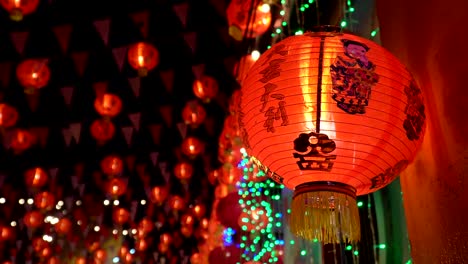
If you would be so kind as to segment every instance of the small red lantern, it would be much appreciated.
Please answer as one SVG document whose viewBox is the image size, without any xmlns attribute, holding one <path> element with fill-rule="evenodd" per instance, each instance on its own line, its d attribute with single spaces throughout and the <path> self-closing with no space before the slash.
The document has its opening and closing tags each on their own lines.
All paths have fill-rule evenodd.
<svg viewBox="0 0 468 264">
<path fill-rule="evenodd" d="M 0 0 L 0 3 L 3 7 L 5 9 L 10 13 L 10 18 L 14 21 L 20 21 L 22 20 L 24 15 L 27 15 L 32 13 L 36 10 L 39 3 L 39 0 Z"/>
<path fill-rule="evenodd" d="M 227 14 L 227 18 L 229 26 L 229 33 L 235 40 L 240 41 L 245 37 L 250 38 L 255 38 L 265 33 L 270 27 L 272 17 L 270 10 L 270 6 L 262 1 L 252 0 L 232 0 L 226 10 Z M 255 9 L 255 13 L 251 12 L 253 6 Z"/>
<path fill-rule="evenodd" d="M 219 89 L 217 80 L 210 76 L 204 75 L 203 75 L 198 79 L 196 79 L 193 83 L 192 87 L 194 94 L 204 102 L 208 102 L 212 99 L 217 95 Z"/>
<path fill-rule="evenodd" d="M 94 260 L 98 262 L 99 263 L 104 263 L 105 259 L 106 261 L 107 255 L 107 254 L 105 250 L 101 249 L 97 249 L 94 253 Z"/>
<path fill-rule="evenodd" d="M 68 234 L 72 226 L 72 222 L 67 218 L 61 218 L 55 225 L 54 227 L 57 233 L 60 234 L 64 235 Z"/>
<path fill-rule="evenodd" d="M 205 119 L 207 114 L 205 110 L 197 101 L 193 100 L 186 103 L 186 104 L 182 111 L 182 117 L 186 124 L 190 125 L 193 127 L 197 127 L 201 124 L 202 124 Z"/>
<path fill-rule="evenodd" d="M 94 105 L 95 109 L 101 116 L 111 118 L 116 116 L 121 112 L 122 106 L 122 102 L 120 98 L 116 95 L 108 93 L 104 93 L 104 94 L 98 96 L 95 100 Z"/>
<path fill-rule="evenodd" d="M 204 148 L 203 143 L 198 139 L 194 137 L 188 137 L 184 139 L 181 145 L 182 152 L 186 155 L 192 158 L 196 157 L 197 156 L 203 152 Z"/>
<path fill-rule="evenodd" d="M 160 205 L 165 201 L 168 195 L 168 190 L 166 187 L 160 186 L 154 186 L 151 192 L 152 201 L 157 204 Z"/>
<path fill-rule="evenodd" d="M 48 192 L 41 192 L 36 195 L 34 199 L 34 202 L 37 208 L 45 210 L 49 210 L 53 208 L 55 205 L 55 197 L 52 193 Z"/>
<path fill-rule="evenodd" d="M 343 33 L 328 26 L 323 32 L 314 32 L 290 37 L 274 45 L 261 56 L 251 69 L 242 87 L 242 98 L 238 115 L 244 144 L 253 161 L 274 180 L 295 191 L 292 203 L 291 228 L 294 234 L 309 239 L 315 238 L 324 243 L 339 243 L 340 239 L 350 241 L 360 240 L 359 216 L 356 203 L 356 196 L 373 192 L 385 186 L 398 176 L 413 159 L 422 142 L 425 126 L 425 115 L 422 94 L 411 75 L 395 57 L 378 45 L 366 39 Z"/>
<path fill-rule="evenodd" d="M 19 64 L 16 70 L 16 74 L 19 82 L 25 88 L 25 92 L 30 93 L 34 93 L 34 91 L 40 89 L 44 87 L 48 84 L 50 77 L 50 71 L 47 65 L 47 60 L 29 59 L 24 61 Z"/>
<path fill-rule="evenodd" d="M 27 170 L 25 173 L 25 182 L 28 187 L 39 188 L 43 186 L 47 183 L 48 179 L 48 175 L 47 174 L 42 168 L 38 167 Z"/>
<path fill-rule="evenodd" d="M 93 122 L 90 128 L 91 134 L 93 137 L 98 143 L 102 144 L 112 139 L 115 133 L 115 127 L 111 121 L 103 119 L 98 119 L 94 121 Z"/>
<path fill-rule="evenodd" d="M 12 137 L 11 146 L 13 150 L 17 152 L 21 152 L 27 149 L 34 143 L 35 139 L 35 138 L 29 131 L 21 129 L 16 129 L 13 133 Z"/>
<path fill-rule="evenodd" d="M 142 230 L 143 233 L 146 234 L 150 233 L 153 229 L 154 228 L 154 224 L 151 220 L 147 218 L 143 218 L 140 222 L 138 226 L 138 228 Z"/>
<path fill-rule="evenodd" d="M 14 235 L 12 228 L 7 226 L 1 226 L 0 229 L 0 242 L 9 240 L 13 238 L 13 233 Z"/>
<path fill-rule="evenodd" d="M 125 224 L 129 220 L 130 216 L 130 214 L 126 209 L 122 208 L 114 208 L 113 215 L 113 222 L 119 225 Z"/>
<path fill-rule="evenodd" d="M 182 181 L 186 181 L 190 179 L 192 177 L 194 169 L 193 168 L 192 164 L 191 164 L 187 162 L 178 162 L 174 168 L 174 174 L 178 179 Z"/>
<path fill-rule="evenodd" d="M 183 210 L 185 207 L 185 201 L 179 196 L 176 195 L 172 197 L 171 198 L 169 201 L 169 205 L 172 210 L 179 211 Z"/>
<path fill-rule="evenodd" d="M 15 108 L 9 105 L 2 103 L 0 103 L 0 126 L 6 128 L 10 127 L 15 125 L 18 119 L 18 113 Z"/>
<path fill-rule="evenodd" d="M 44 216 L 38 211 L 34 211 L 27 212 L 23 218 L 24 225 L 30 228 L 36 228 L 43 224 L 44 220 Z"/>
<path fill-rule="evenodd" d="M 129 48 L 128 53 L 128 59 L 129 63 L 134 69 L 138 71 L 139 76 L 143 77 L 147 75 L 149 71 L 156 67 L 159 63 L 159 52 L 152 44 L 143 42 L 138 43 L 134 44 Z"/>
<path fill-rule="evenodd" d="M 193 215 L 199 219 L 200 219 L 204 216 L 206 212 L 206 208 L 205 205 L 202 204 L 198 204 L 196 205 L 192 208 L 193 214 Z"/>
<path fill-rule="evenodd" d="M 107 193 L 115 197 L 117 197 L 123 195 L 126 191 L 127 187 L 125 183 L 122 179 L 118 178 L 112 178 L 107 184 Z"/>
<path fill-rule="evenodd" d="M 122 174 L 124 165 L 122 160 L 120 157 L 113 155 L 109 155 L 104 158 L 101 162 L 101 170 L 107 175 L 112 177 L 118 175 Z"/>
</svg>

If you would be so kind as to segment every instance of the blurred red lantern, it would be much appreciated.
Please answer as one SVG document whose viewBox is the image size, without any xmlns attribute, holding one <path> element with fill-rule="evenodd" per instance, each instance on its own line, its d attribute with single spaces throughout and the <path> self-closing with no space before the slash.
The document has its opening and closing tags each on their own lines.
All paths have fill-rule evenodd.
<svg viewBox="0 0 468 264">
<path fill-rule="evenodd" d="M 144 234 L 148 234 L 149 233 L 153 230 L 154 226 L 154 224 L 151 220 L 147 218 L 143 218 L 140 222 L 138 226 L 138 228 L 142 230 Z"/>
<path fill-rule="evenodd" d="M 59 264 L 60 262 L 58 257 L 54 256 L 53 256 L 47 260 L 47 264 Z"/>
<path fill-rule="evenodd" d="M 215 182 L 217 182 L 219 178 L 221 173 L 220 172 L 218 169 L 213 169 L 215 170 L 210 171 L 208 175 L 208 178 L 209 182 L 213 185 L 217 183 Z"/>
<path fill-rule="evenodd" d="M 12 228 L 7 226 L 1 226 L 0 229 L 0 241 L 6 241 L 12 239 L 14 235 Z"/>
<path fill-rule="evenodd" d="M 202 153 L 204 149 L 203 143 L 197 138 L 193 137 L 187 137 L 182 141 L 181 148 L 182 152 L 186 155 L 192 158 Z"/>
<path fill-rule="evenodd" d="M 217 80 L 210 76 L 204 75 L 194 81 L 192 86 L 194 94 L 199 98 L 205 102 L 209 102 L 212 99 L 217 95 L 219 89 Z"/>
<path fill-rule="evenodd" d="M 174 168 L 174 174 L 178 179 L 182 181 L 186 181 L 190 179 L 192 177 L 194 169 L 193 168 L 192 164 L 191 164 L 187 162 L 178 162 Z"/>
<path fill-rule="evenodd" d="M 143 42 L 138 43 L 134 44 L 129 48 L 128 53 L 128 60 L 131 67 L 138 71 L 139 76 L 143 77 L 147 75 L 148 71 L 149 71 L 156 67 L 159 63 L 159 52 L 152 44 Z"/>
<path fill-rule="evenodd" d="M 201 264 L 202 262 L 201 257 L 199 253 L 194 253 L 190 258 L 190 263 L 193 264 Z"/>
<path fill-rule="evenodd" d="M 195 220 L 194 216 L 192 214 L 188 213 L 187 213 L 183 215 L 182 216 L 180 222 L 182 226 L 187 225 L 192 226 L 194 224 Z"/>
<path fill-rule="evenodd" d="M 98 119 L 94 121 L 93 122 L 90 128 L 91 134 L 96 141 L 101 144 L 112 139 L 115 133 L 115 127 L 111 121 L 102 119 Z"/>
<path fill-rule="evenodd" d="M 201 204 L 196 204 L 192 209 L 193 214 L 196 218 L 200 219 L 204 216 L 206 212 L 206 208 L 205 205 Z"/>
<path fill-rule="evenodd" d="M 172 237 L 169 233 L 165 233 L 160 235 L 160 243 L 166 245 L 170 245 L 172 242 Z"/>
<path fill-rule="evenodd" d="M 185 225 L 181 226 L 180 230 L 181 234 L 185 237 L 189 237 L 192 236 L 193 232 L 193 226 L 191 225 Z"/>
<path fill-rule="evenodd" d="M 87 262 L 85 257 L 80 257 L 76 258 L 76 259 L 74 264 L 86 264 L 86 262 Z"/>
<path fill-rule="evenodd" d="M 12 149 L 16 151 L 16 152 L 20 152 L 25 150 L 29 148 L 34 142 L 35 138 L 29 131 L 21 129 L 17 129 L 13 132 L 11 144 Z"/>
<path fill-rule="evenodd" d="M 27 170 L 25 173 L 25 182 L 28 187 L 39 188 L 43 186 L 47 183 L 48 179 L 48 175 L 47 174 L 42 168 L 38 167 Z"/>
<path fill-rule="evenodd" d="M 55 197 L 52 193 L 48 192 L 41 192 L 36 195 L 34 199 L 34 202 L 37 208 L 45 210 L 49 210 L 53 208 L 55 205 Z"/>
<path fill-rule="evenodd" d="M 183 210 L 185 207 L 185 201 L 179 196 L 176 195 L 172 197 L 171 198 L 169 201 L 169 205 L 172 210 L 179 211 Z"/>
<path fill-rule="evenodd" d="M 135 248 L 136 250 L 141 252 L 146 250 L 148 248 L 148 244 L 146 240 L 144 239 L 137 239 L 139 240 L 135 241 Z"/>
<path fill-rule="evenodd" d="M 251 38 L 255 38 L 265 33 L 269 29 L 272 17 L 270 10 L 270 6 L 262 1 L 252 0 L 232 0 L 226 10 L 229 27 L 229 34 L 236 40 L 241 41 L 244 37 Z M 252 8 L 255 8 L 255 13 L 251 12 Z"/>
<path fill-rule="evenodd" d="M 54 227 L 57 233 L 60 234 L 64 235 L 68 234 L 72 226 L 72 222 L 67 218 L 61 218 L 55 225 Z"/>
<path fill-rule="evenodd" d="M 160 186 L 155 186 L 154 188 L 153 186 L 151 193 L 152 201 L 157 204 L 160 205 L 165 201 L 168 195 L 168 191 L 166 187 Z"/>
<path fill-rule="evenodd" d="M 24 61 L 19 64 L 16 70 L 16 74 L 19 82 L 24 87 L 26 92 L 33 93 L 34 91 L 44 87 L 48 84 L 50 77 L 50 71 L 47 65 L 47 61 L 45 60 L 29 59 Z"/>
<path fill-rule="evenodd" d="M 39 252 L 45 248 L 47 248 L 49 244 L 41 237 L 37 237 L 32 240 L 32 247 L 35 252 Z"/>
<path fill-rule="evenodd" d="M 40 211 L 33 211 L 27 212 L 23 218 L 24 225 L 30 228 L 36 228 L 43 224 L 44 220 L 43 214 L 39 212 Z"/>
<path fill-rule="evenodd" d="M 125 224 L 129 220 L 130 216 L 130 214 L 127 209 L 121 208 L 114 208 L 113 213 L 113 222 L 119 225 Z"/>
<path fill-rule="evenodd" d="M 94 259 L 100 263 L 104 263 L 105 259 L 106 261 L 107 255 L 107 254 L 105 250 L 103 249 L 99 249 L 94 252 Z"/>
<path fill-rule="evenodd" d="M 337 243 L 342 239 L 356 242 L 360 237 L 359 216 L 355 200 L 356 196 L 373 192 L 385 186 L 400 174 L 413 159 L 422 142 L 425 126 L 424 104 L 421 92 L 411 75 L 395 57 L 378 45 L 366 39 L 333 31 L 328 27 L 324 32 L 316 32 L 290 37 L 274 45 L 262 55 L 252 68 L 242 87 L 241 118 L 243 141 L 254 162 L 274 180 L 295 191 L 292 204 L 291 229 L 295 234 L 308 239 L 316 238 L 323 243 Z M 332 217 L 335 224 L 322 225 Z"/>
<path fill-rule="evenodd" d="M 223 183 L 220 183 L 215 189 L 215 197 L 219 199 L 226 197 L 231 191 L 231 189 L 230 191 L 232 185 L 228 185 Z"/>
<path fill-rule="evenodd" d="M 242 212 L 239 202 L 240 197 L 237 192 L 234 192 L 229 194 L 225 197 L 219 200 L 219 202 L 216 208 L 216 212 L 217 218 L 222 225 L 236 229 L 238 228 L 238 219 Z"/>
<path fill-rule="evenodd" d="M 49 246 L 42 248 L 38 253 L 39 257 L 43 258 L 44 259 L 50 257 L 53 253 L 53 249 L 50 248 L 50 246 Z"/>
<path fill-rule="evenodd" d="M 18 119 L 18 113 L 15 108 L 9 105 L 2 103 L 0 103 L 0 126 L 6 128 L 10 127 L 15 125 Z"/>
<path fill-rule="evenodd" d="M 95 100 L 94 105 L 95 109 L 101 116 L 111 118 L 116 116 L 121 112 L 122 106 L 122 102 L 120 98 L 116 95 L 109 93 L 103 93 L 105 94 L 98 95 L 96 99 Z"/>
<path fill-rule="evenodd" d="M 123 167 L 124 165 L 122 160 L 120 157 L 113 155 L 109 155 L 104 158 L 101 162 L 101 169 L 106 175 L 111 176 L 121 175 L 123 171 Z"/>
<path fill-rule="evenodd" d="M 107 193 L 115 197 L 117 197 L 123 195 L 126 191 L 127 187 L 125 182 L 122 179 L 118 178 L 112 178 L 107 184 Z"/>
<path fill-rule="evenodd" d="M 258 58 L 257 55 L 259 56 L 260 54 L 256 52 L 255 51 L 254 55 L 249 54 L 244 56 L 235 64 L 234 69 L 233 75 L 235 76 L 237 81 L 241 84 L 242 84 L 248 73 L 251 67 L 256 62 Z"/>
<path fill-rule="evenodd" d="M 27 15 L 33 13 L 36 9 L 39 3 L 39 0 L 0 0 L 0 3 L 5 10 L 10 13 L 10 18 L 14 21 L 20 21 L 22 20 L 24 15 Z"/>
<path fill-rule="evenodd" d="M 231 185 L 235 184 L 241 180 L 243 175 L 242 171 L 243 169 L 233 165 L 229 163 L 225 163 L 221 168 L 222 171 L 219 179 L 221 183 L 223 183 L 227 185 Z"/>
<path fill-rule="evenodd" d="M 193 127 L 197 127 L 204 122 L 204 121 L 206 117 L 206 112 L 202 105 L 200 105 L 196 100 L 187 102 L 182 112 L 182 117 L 186 124 L 190 125 Z"/>
</svg>

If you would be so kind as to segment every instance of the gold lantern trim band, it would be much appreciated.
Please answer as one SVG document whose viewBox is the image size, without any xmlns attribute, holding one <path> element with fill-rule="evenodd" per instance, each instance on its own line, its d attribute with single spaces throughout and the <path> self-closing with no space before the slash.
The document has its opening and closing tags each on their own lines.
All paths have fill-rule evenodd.
<svg viewBox="0 0 468 264">
<path fill-rule="evenodd" d="M 352 187 L 345 184 L 334 182 L 314 182 L 299 185 L 295 188 L 294 195 L 292 200 L 291 211 L 290 225 L 292 233 L 296 235 L 310 240 L 317 239 L 325 244 L 348 242 L 349 243 L 360 241 L 360 231 L 359 214 L 356 201 L 356 190 Z"/>
</svg>

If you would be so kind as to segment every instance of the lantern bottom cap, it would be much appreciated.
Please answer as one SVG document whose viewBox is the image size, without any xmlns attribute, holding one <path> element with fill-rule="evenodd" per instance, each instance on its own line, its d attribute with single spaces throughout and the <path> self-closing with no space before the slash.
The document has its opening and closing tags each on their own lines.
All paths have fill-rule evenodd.
<svg viewBox="0 0 468 264">
<path fill-rule="evenodd" d="M 139 68 L 138 71 L 138 76 L 141 77 L 146 77 L 148 74 L 148 69 L 143 67 L 141 68 Z"/>
<path fill-rule="evenodd" d="M 360 225 L 359 214 L 356 201 L 356 190 L 352 187 L 345 184 L 333 182 L 313 182 L 299 185 L 295 188 L 294 195 L 292 200 L 291 211 L 290 225 L 292 233 L 305 239 L 312 240 L 316 239 L 324 244 L 347 243 L 354 243 L 360 241 Z"/>
<path fill-rule="evenodd" d="M 10 19 L 17 22 L 21 21 L 23 18 L 23 14 L 21 10 L 19 9 L 13 9 L 10 14 Z"/>
</svg>

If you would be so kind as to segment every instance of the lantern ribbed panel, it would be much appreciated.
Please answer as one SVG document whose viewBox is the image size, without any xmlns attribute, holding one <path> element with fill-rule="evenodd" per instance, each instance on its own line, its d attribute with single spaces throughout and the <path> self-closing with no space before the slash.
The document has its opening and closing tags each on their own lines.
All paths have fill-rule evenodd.
<svg viewBox="0 0 468 264">
<path fill-rule="evenodd" d="M 240 121 L 244 132 L 244 138 L 248 143 L 248 153 L 265 166 L 271 176 L 291 189 L 303 183 L 322 181 L 340 182 L 355 187 L 359 196 L 374 191 L 389 183 L 412 161 L 422 141 L 424 125 L 416 133 L 418 138 L 410 138 L 404 124 L 410 110 L 415 108 L 414 100 L 423 108 L 421 96 L 410 98 L 407 91 L 409 86 L 419 91 L 415 85 L 411 75 L 395 57 L 381 47 L 367 40 L 349 34 L 317 33 L 308 33 L 301 36 L 290 37 L 275 45 L 263 54 L 251 69 L 242 87 L 242 99 L 240 105 L 241 117 Z M 329 170 L 300 169 L 297 163 L 299 159 L 294 153 L 304 154 L 295 150 L 294 142 L 302 132 L 308 134 L 312 132 L 324 134 L 337 145 L 332 152 L 323 154 L 320 158 L 336 155 L 336 159 L 331 159 L 332 166 Z M 337 105 L 339 100 L 350 100 L 342 93 L 337 95 L 338 82 L 332 80 L 339 56 L 356 65 L 350 66 L 348 72 L 357 71 L 356 75 L 365 80 L 376 79 L 373 83 L 369 81 L 370 93 L 367 98 L 367 106 L 362 99 L 361 106 L 347 111 Z M 360 71 L 358 62 L 345 54 L 346 48 L 342 40 L 364 43 L 368 48 L 365 57 L 376 67 L 372 70 Z M 418 119 L 424 124 L 424 109 Z M 321 80 L 321 92 L 316 88 Z M 358 74 L 372 74 L 364 78 Z M 320 122 L 316 121 L 320 110 Z"/>
</svg>

